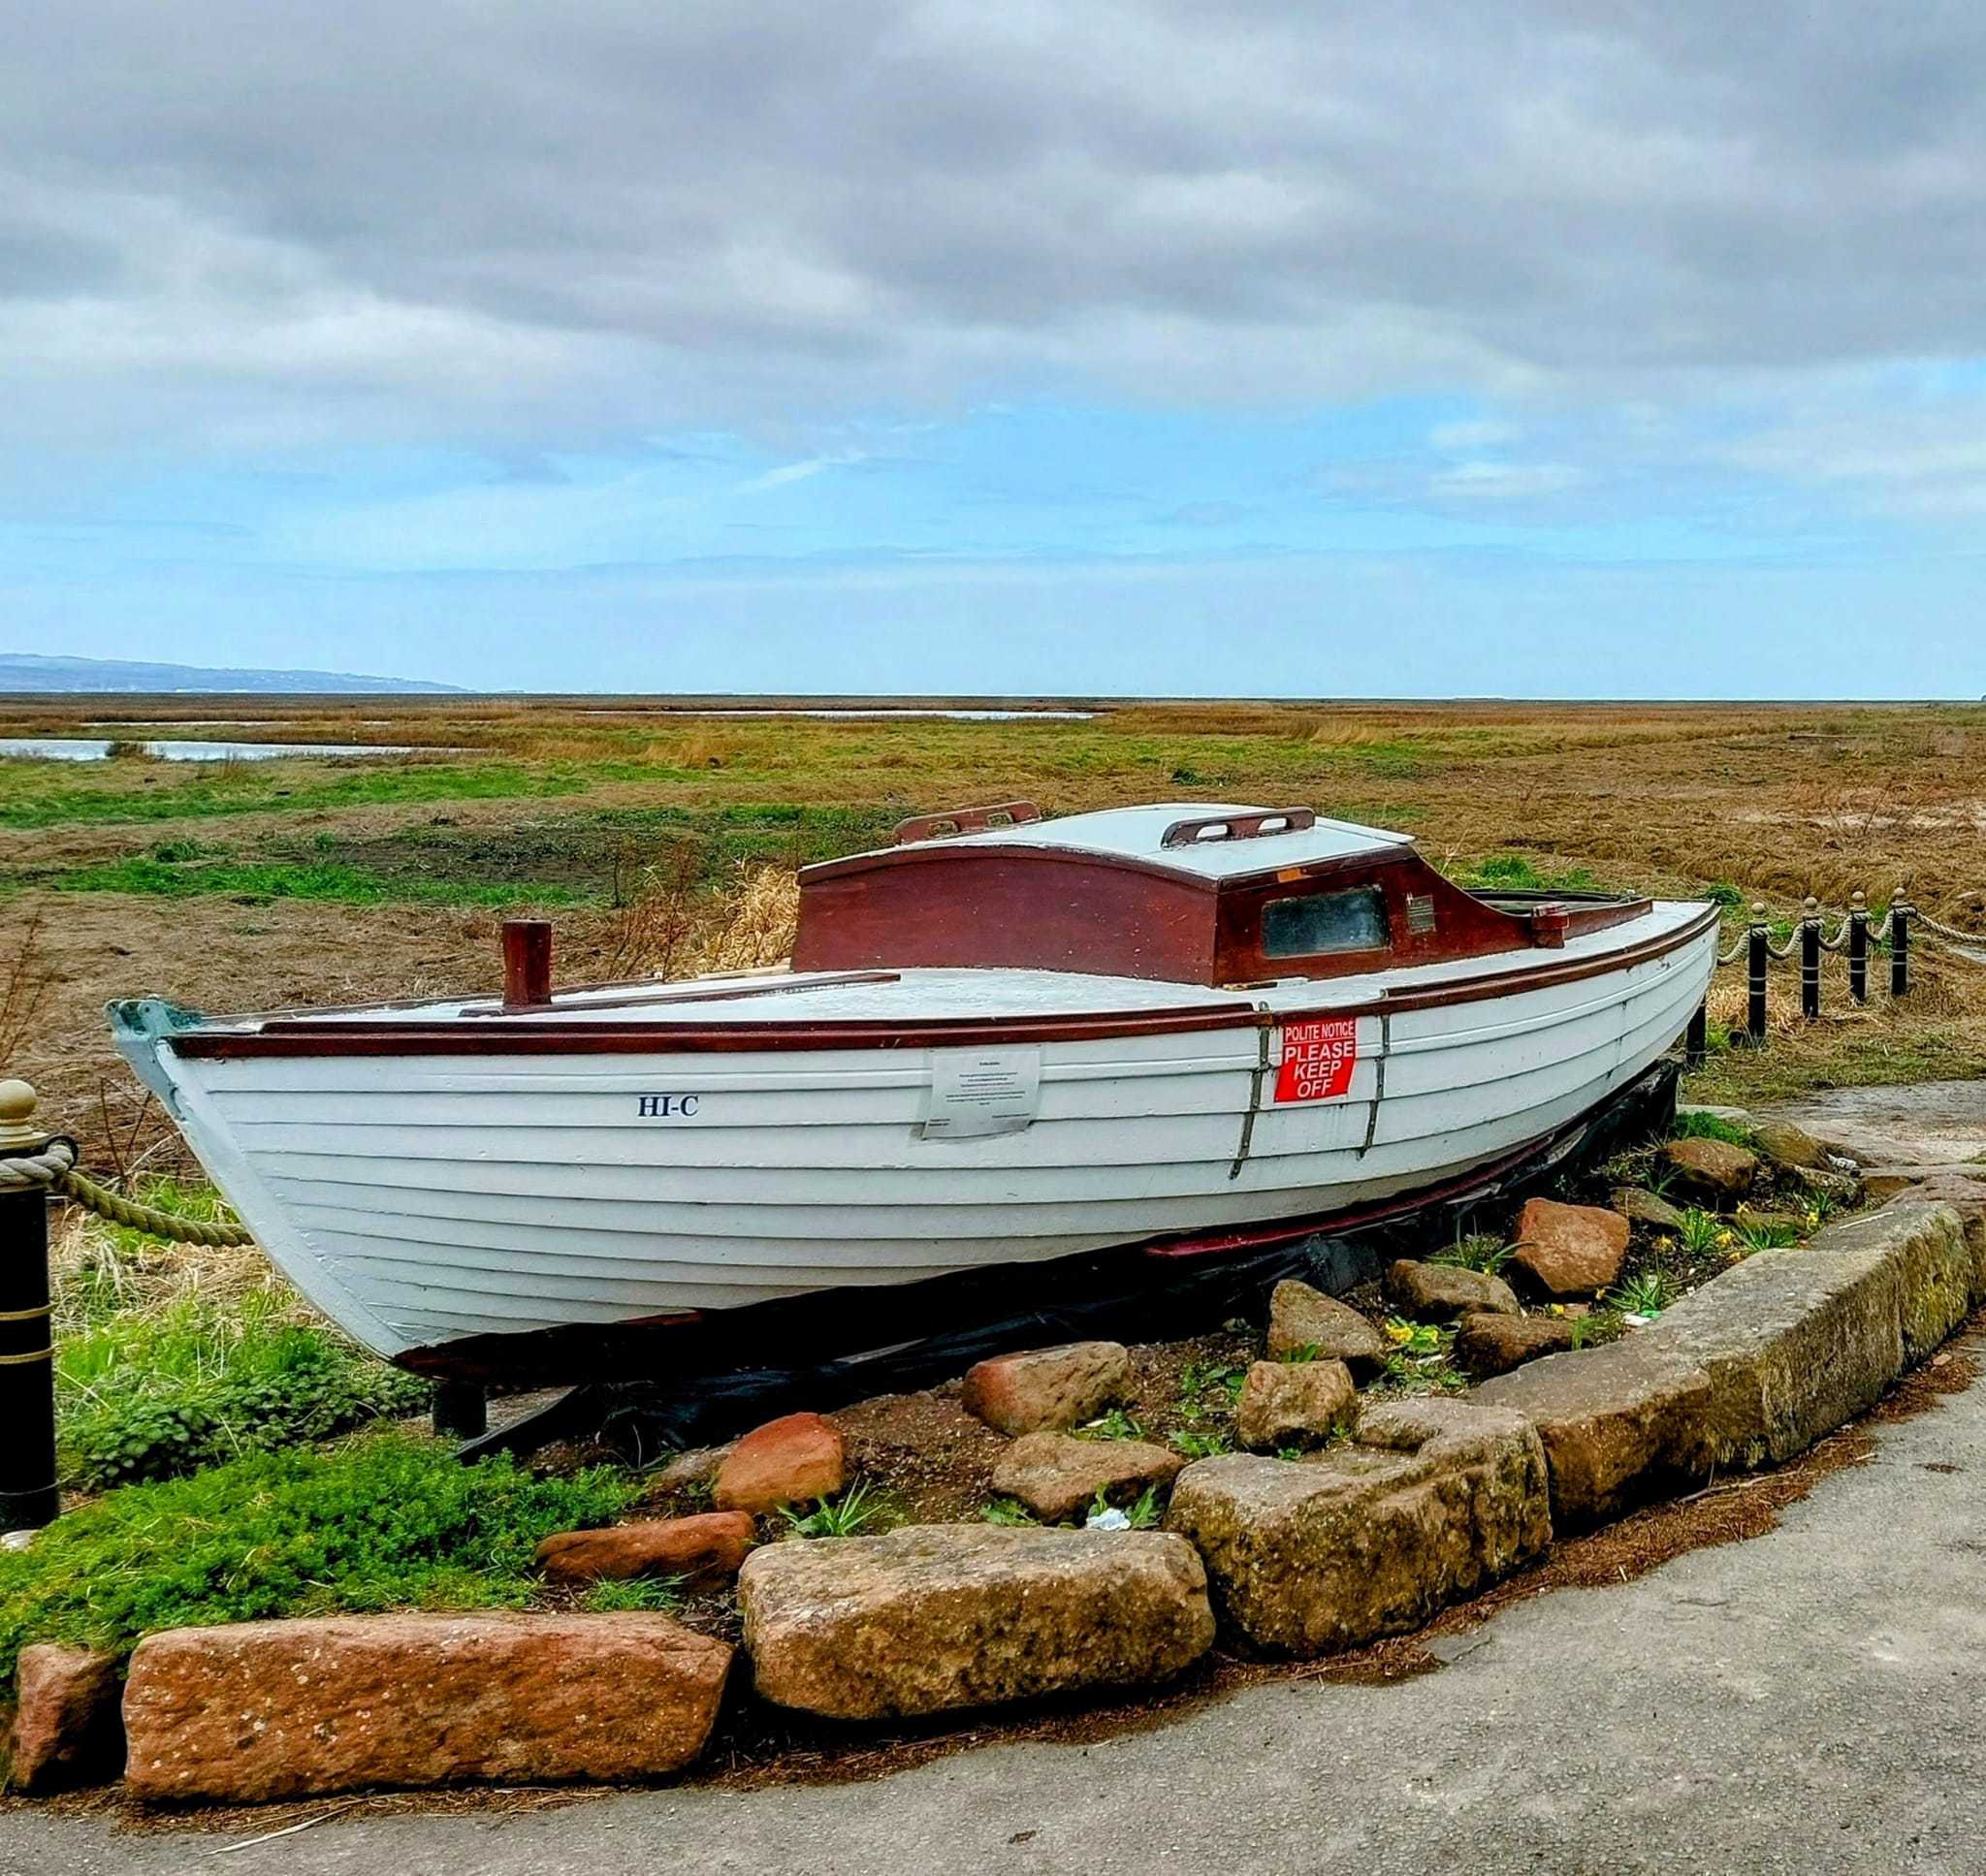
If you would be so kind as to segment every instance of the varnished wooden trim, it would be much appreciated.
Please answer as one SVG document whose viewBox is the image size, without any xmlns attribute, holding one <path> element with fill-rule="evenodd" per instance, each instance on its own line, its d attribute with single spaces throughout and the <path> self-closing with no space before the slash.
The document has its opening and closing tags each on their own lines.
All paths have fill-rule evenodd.
<svg viewBox="0 0 1986 1876">
<path fill-rule="evenodd" d="M 748 985 L 713 989 L 689 980 L 670 984 L 660 979 L 635 980 L 632 985 L 603 984 L 559 992 L 548 1008 L 556 1010 L 583 993 L 590 997 L 585 1008 L 654 1007 L 688 1002 L 722 1002 L 775 995 L 796 995 L 823 989 L 899 982 L 901 972 L 877 969 L 797 977 L 788 975 Z M 460 1011 L 463 1018 L 486 1019 L 510 1014 L 500 1003 L 485 1002 Z M 611 999 L 592 993 L 628 987 L 630 995 Z M 268 1027 L 321 1027 L 317 1025 L 284 1023 Z M 639 985 L 645 982 L 654 987 L 649 994 L 640 994 Z"/>
<path fill-rule="evenodd" d="M 1314 1016 L 1361 1016 L 1429 1009 L 1505 997 L 1623 970 L 1679 950 L 1717 925 L 1718 908 L 1709 906 L 1675 931 L 1593 957 L 1561 960 L 1460 978 L 1354 1004 L 1322 1002 L 1267 1012 L 1242 1002 L 1075 1016 L 939 1018 L 903 1024 L 866 1020 L 677 1026 L 662 1022 L 566 1023 L 493 1019 L 465 1032 L 459 1018 L 431 1024 L 330 1020 L 271 1025 L 260 1032 L 187 1032 L 171 1037 L 166 1045 L 189 1060 L 283 1057 L 551 1055 L 778 1052 L 1049 1043 L 1274 1026 Z"/>
</svg>

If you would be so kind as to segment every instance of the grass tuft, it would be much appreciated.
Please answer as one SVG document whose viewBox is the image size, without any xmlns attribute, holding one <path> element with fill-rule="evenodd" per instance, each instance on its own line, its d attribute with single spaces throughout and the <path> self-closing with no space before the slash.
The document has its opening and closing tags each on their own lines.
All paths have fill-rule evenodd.
<svg viewBox="0 0 1986 1876">
<path fill-rule="evenodd" d="M 1710 1139 L 1747 1149 L 1752 1148 L 1754 1137 L 1749 1129 L 1741 1125 L 1718 1116 L 1697 1112 L 1687 1112 L 1677 1115 L 1671 1137 Z"/>
</svg>

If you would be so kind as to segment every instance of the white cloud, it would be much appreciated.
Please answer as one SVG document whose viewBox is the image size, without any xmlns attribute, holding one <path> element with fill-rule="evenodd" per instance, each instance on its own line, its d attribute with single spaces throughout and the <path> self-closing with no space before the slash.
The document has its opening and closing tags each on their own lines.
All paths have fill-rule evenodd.
<svg viewBox="0 0 1986 1876">
<path fill-rule="evenodd" d="M 1830 10 L 1522 0 L 1494 9 L 1127 0 L 985 7 L 959 0 L 740 0 L 720 9 L 581 0 L 551 10 L 520 0 L 353 0 L 302 16 L 251 0 L 67 0 L 14 22 L 0 90 L 0 425 L 36 443 L 113 436 L 635 435 L 684 424 L 803 421 L 811 414 L 958 408 L 992 396 L 1073 395 L 1265 406 L 1437 391 L 1655 404 L 1754 380 L 1975 350 L 1986 315 L 1986 12 L 1937 7 L 1870 15 L 1845 34 Z M 1515 441 L 1452 426 L 1434 447 L 1471 462 Z"/>
<path fill-rule="evenodd" d="M 1585 479 L 1583 471 L 1572 465 L 1556 463 L 1525 463 L 1477 460 L 1458 463 L 1429 478 L 1429 493 L 1440 498 L 1455 497 L 1493 501 L 1529 500 L 1563 493 L 1578 487 Z"/>
</svg>

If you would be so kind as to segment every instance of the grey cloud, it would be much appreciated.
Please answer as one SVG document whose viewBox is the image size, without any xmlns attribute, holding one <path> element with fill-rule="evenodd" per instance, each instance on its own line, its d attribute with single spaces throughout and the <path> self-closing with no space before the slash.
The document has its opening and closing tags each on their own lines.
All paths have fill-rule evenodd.
<svg viewBox="0 0 1986 1876">
<path fill-rule="evenodd" d="M 0 342 L 43 395 L 14 399 L 15 421 L 62 422 L 66 388 L 131 379 L 176 420 L 201 407 L 201 386 L 259 387 L 336 427 L 338 398 L 383 399 L 367 422 L 593 427 L 962 399 L 991 385 L 1252 401 L 1430 387 L 1587 387 L 1975 353 L 1986 325 L 1986 10 L 1935 3 L 1874 13 L 1819 5 L 1513 0 L 1502 8 L 1104 0 L 1087 5 L 729 0 L 724 6 L 462 0 L 289 9 L 255 0 L 68 0 L 17 16 L 0 70 Z"/>
</svg>

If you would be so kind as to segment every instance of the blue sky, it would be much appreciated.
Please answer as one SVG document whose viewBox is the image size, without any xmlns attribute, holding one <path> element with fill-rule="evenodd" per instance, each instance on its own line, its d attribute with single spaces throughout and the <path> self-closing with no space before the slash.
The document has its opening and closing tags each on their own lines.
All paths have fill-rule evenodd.
<svg viewBox="0 0 1986 1876">
<path fill-rule="evenodd" d="M 30 30 L 0 95 L 0 648 L 378 672 L 494 687 L 855 692 L 1978 697 L 1986 688 L 1980 518 L 1986 514 L 1986 40 L 1963 9 L 1838 31 L 1820 8 L 1736 32 L 1715 7 L 1618 8 L 1606 24 L 1538 0 L 1500 16 L 1242 5 L 1225 21 L 1164 0 L 1067 11 L 865 4 L 829 22 L 771 2 L 702 19 L 592 0 L 563 12 L 440 3 L 397 36 L 371 0 L 300 29 L 236 0 L 202 0 L 184 23 L 116 0 L 87 0 Z"/>
</svg>

